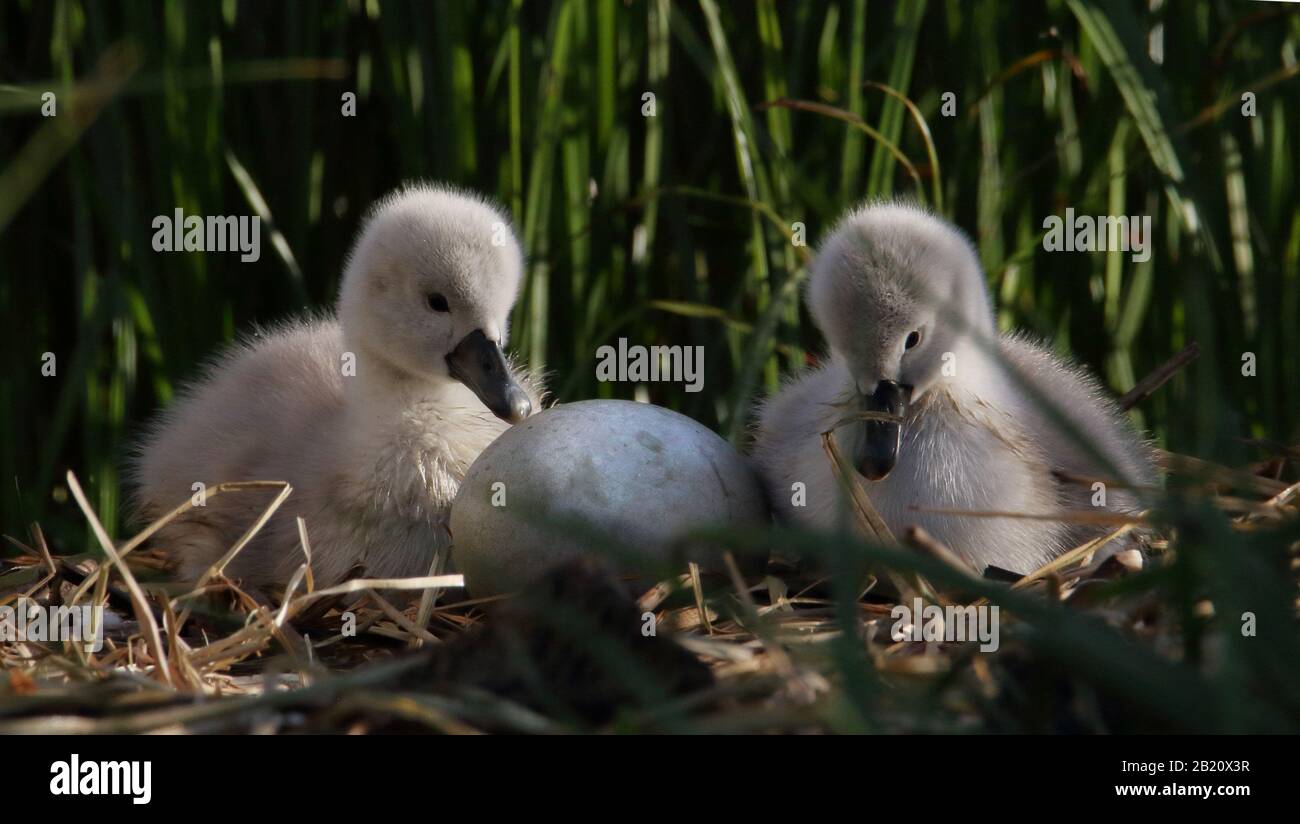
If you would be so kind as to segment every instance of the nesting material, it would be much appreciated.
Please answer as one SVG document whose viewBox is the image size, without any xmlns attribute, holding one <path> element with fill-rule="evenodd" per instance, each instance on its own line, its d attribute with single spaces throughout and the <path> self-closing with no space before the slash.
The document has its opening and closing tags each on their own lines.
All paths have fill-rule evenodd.
<svg viewBox="0 0 1300 824">
<path fill-rule="evenodd" d="M 690 598 L 691 575 L 681 574 L 647 591 L 635 607 L 619 600 L 601 578 L 566 567 L 547 577 L 519 601 L 486 598 L 439 605 L 422 618 L 414 605 L 392 606 L 394 581 L 349 580 L 346 604 L 304 578 L 273 608 L 251 602 L 220 575 L 212 581 L 207 623 L 185 617 L 189 595 L 169 599 L 157 580 L 163 559 L 156 550 L 137 549 L 164 524 L 160 520 L 117 546 L 122 565 L 48 547 L 38 526 L 26 541 L 3 536 L 21 555 L 0 563 L 0 608 L 28 597 L 35 605 L 103 606 L 107 623 L 103 650 L 87 653 L 79 643 L 28 640 L 0 644 L 0 733 L 220 732 L 224 733 L 413 731 L 546 733 L 578 729 L 605 731 L 794 732 L 843 729 L 825 708 L 849 700 L 837 669 L 845 663 L 835 639 L 859 637 L 875 671 L 895 680 L 873 696 L 872 712 L 881 730 L 1042 731 L 1035 651 L 1088 638 L 1095 659 L 1069 655 L 1072 675 L 1105 680 L 1111 659 L 1141 670 L 1131 691 L 1116 696 L 1113 708 L 1129 716 L 1148 683 L 1145 717 L 1184 731 L 1204 728 L 1200 703 L 1180 715 L 1165 677 L 1191 665 L 1213 678 L 1226 663 L 1212 648 L 1241 635 L 1238 621 L 1195 628 L 1196 637 L 1213 641 L 1200 665 L 1185 661 L 1184 604 L 1176 595 L 1163 597 L 1156 577 L 1135 578 L 1133 588 L 1106 585 L 1114 575 L 1132 575 L 1117 558 L 1099 567 L 1084 562 L 1097 548 L 1088 543 L 1023 578 L 1014 588 L 1071 605 L 1037 617 L 1004 607 L 1000 650 L 971 655 L 971 642 L 897 642 L 891 636 L 895 603 L 868 597 L 847 614 L 828 597 L 822 573 L 773 565 L 768 573 Z M 1278 481 L 1276 462 L 1245 471 L 1199 462 L 1184 493 L 1229 514 L 1234 545 L 1214 544 L 1213 552 L 1256 551 L 1262 538 L 1284 537 L 1299 515 L 1296 478 Z M 1065 692 L 1045 723 L 1101 732 L 1095 707 Z M 1173 530 L 1168 540 L 1152 541 L 1147 567 L 1162 567 L 1180 553 L 1187 530 Z M 670 646 L 645 635 L 651 627 L 664 642 L 670 633 L 708 667 L 709 679 Z M 142 618 L 160 625 L 170 673 L 152 653 Z M 963 603 L 964 578 L 948 580 L 940 601 Z M 127 565 L 147 600 L 137 603 L 123 583 Z M 96 533 L 104 530 L 83 496 L 77 502 Z M 1252 499 L 1257 510 L 1243 514 L 1227 493 Z M 418 588 L 448 586 L 448 581 L 411 579 L 400 584 Z M 355 618 L 355 636 L 341 633 L 342 609 Z M 1108 641 L 1097 634 L 1098 617 L 1118 630 Z M 225 486 L 222 495 L 248 495 L 256 485 Z M 1299 544 L 1292 544 L 1290 582 L 1293 587 Z M 1006 712 L 987 712 L 989 700 L 1005 701 Z M 248 526 L 253 535 L 267 523 L 255 515 Z"/>
</svg>

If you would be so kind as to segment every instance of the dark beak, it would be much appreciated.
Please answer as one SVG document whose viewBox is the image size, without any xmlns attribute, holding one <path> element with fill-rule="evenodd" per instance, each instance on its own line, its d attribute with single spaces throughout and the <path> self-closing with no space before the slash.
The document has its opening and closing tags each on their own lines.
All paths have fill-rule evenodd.
<svg viewBox="0 0 1300 824">
<path fill-rule="evenodd" d="M 901 419 L 904 414 L 911 388 L 886 380 L 879 383 L 872 394 L 863 398 L 864 411 L 893 416 L 899 421 L 869 420 L 864 421 L 864 436 L 860 443 L 854 462 L 858 471 L 869 480 L 880 480 L 886 477 L 896 464 L 901 441 L 902 424 Z"/>
<path fill-rule="evenodd" d="M 503 352 L 498 342 L 489 340 L 482 330 L 476 330 L 464 338 L 446 358 L 451 376 L 471 389 L 489 410 L 502 419 L 513 424 L 525 419 L 532 411 L 531 403 L 526 393 L 511 375 Z"/>
</svg>

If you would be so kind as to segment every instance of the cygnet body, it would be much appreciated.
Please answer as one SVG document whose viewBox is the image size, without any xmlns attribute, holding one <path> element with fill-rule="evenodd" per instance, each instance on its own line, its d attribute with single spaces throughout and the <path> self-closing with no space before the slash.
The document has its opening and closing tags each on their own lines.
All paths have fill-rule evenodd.
<svg viewBox="0 0 1300 824">
<path fill-rule="evenodd" d="M 425 575 L 436 551 L 447 547 L 449 506 L 469 465 L 505 428 L 539 407 L 538 388 L 509 365 L 502 348 L 522 274 L 522 254 L 505 217 L 478 197 L 445 188 L 421 185 L 396 191 L 373 208 L 346 263 L 335 317 L 306 319 L 255 333 L 216 357 L 205 376 L 162 413 L 143 441 L 134 467 L 136 516 L 147 523 L 217 483 L 254 480 L 287 481 L 294 489 L 281 508 L 226 568 L 226 576 L 257 586 L 283 586 L 305 558 L 295 517 L 305 518 L 317 585 L 329 585 L 360 569 L 374 577 Z M 207 498 L 159 532 L 153 541 L 175 559 L 181 578 L 193 582 L 240 538 L 279 490 L 233 491 Z"/>
<path fill-rule="evenodd" d="M 826 362 L 795 377 L 761 407 L 753 450 L 779 517 L 816 528 L 843 528 L 844 506 L 820 433 L 834 429 L 840 449 L 854 464 L 872 504 L 896 537 L 909 525 L 919 525 L 981 572 L 989 565 L 1024 574 L 1099 532 L 1099 528 L 1045 519 L 969 517 L 926 510 L 955 510 L 1049 515 L 1066 511 L 1097 511 L 1098 488 L 1064 479 L 1062 475 L 1109 481 L 1103 511 L 1125 513 L 1139 509 L 1139 497 L 1127 489 L 1156 483 L 1151 449 L 1092 376 L 1021 334 L 998 334 L 984 276 L 972 245 L 956 228 L 915 206 L 873 203 L 849 213 L 832 232 L 813 262 L 807 296 L 812 316 L 829 343 Z M 893 419 L 854 420 L 855 413 L 893 415 Z"/>
</svg>

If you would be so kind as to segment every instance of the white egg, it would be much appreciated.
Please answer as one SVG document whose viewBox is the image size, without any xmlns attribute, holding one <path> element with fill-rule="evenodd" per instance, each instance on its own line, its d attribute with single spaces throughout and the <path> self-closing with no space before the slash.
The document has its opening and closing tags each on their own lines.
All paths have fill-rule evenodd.
<svg viewBox="0 0 1300 824">
<path fill-rule="evenodd" d="M 644 572 L 676 560 L 682 536 L 707 525 L 754 525 L 768 522 L 764 493 L 750 463 L 714 432 L 687 417 L 659 406 L 618 400 L 595 400 L 558 405 L 528 418 L 505 431 L 472 463 L 453 503 L 450 518 L 454 564 L 465 576 L 467 589 L 475 598 L 516 591 L 550 568 L 574 557 L 604 555 L 627 571 Z M 707 567 L 720 568 L 716 554 L 696 546 L 689 557 Z"/>
</svg>

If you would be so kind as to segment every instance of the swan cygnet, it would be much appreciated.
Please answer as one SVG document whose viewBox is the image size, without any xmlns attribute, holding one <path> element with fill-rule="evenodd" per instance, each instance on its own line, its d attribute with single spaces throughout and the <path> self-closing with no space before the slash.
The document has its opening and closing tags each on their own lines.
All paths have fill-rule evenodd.
<svg viewBox="0 0 1300 824">
<path fill-rule="evenodd" d="M 345 265 L 335 317 L 311 318 L 256 332 L 218 356 L 203 377 L 165 411 L 146 434 L 134 465 L 136 515 L 146 524 L 195 495 L 197 484 L 260 480 L 287 481 L 294 489 L 283 505 L 225 570 L 228 577 L 257 586 L 284 586 L 304 560 L 295 515 L 305 519 L 317 585 L 336 583 L 360 566 L 372 578 L 428 575 L 435 551 L 447 547 L 449 507 L 470 464 L 502 431 L 540 407 L 540 388 L 509 364 L 502 348 L 522 274 L 523 256 L 506 217 L 476 196 L 437 186 L 415 185 L 390 194 L 372 209 Z M 194 581 L 247 531 L 279 490 L 230 491 L 185 512 L 151 539 L 174 559 L 183 580 Z"/>
<path fill-rule="evenodd" d="M 1105 506 L 1112 514 L 1140 510 L 1138 495 L 1123 487 L 1156 484 L 1152 447 L 1131 427 L 1095 378 L 1021 334 L 998 334 L 982 268 L 970 241 L 952 225 L 918 208 L 899 204 L 870 204 L 849 213 L 825 240 L 812 265 L 807 294 L 812 317 L 830 347 L 827 362 L 794 378 L 761 406 L 753 450 L 778 514 L 793 522 L 827 530 L 843 525 L 842 499 L 820 434 L 836 428 L 837 445 L 864 478 L 868 498 L 896 537 L 909 525 L 919 525 L 982 573 L 988 564 L 1023 575 L 1103 530 L 1099 527 L 1045 520 L 959 516 L 924 510 L 974 510 L 1042 514 L 1095 509 L 1092 483 L 1069 482 L 1056 473 L 1119 482 L 1105 488 Z M 901 416 L 901 423 L 854 417 L 864 411 Z M 803 500 L 793 492 L 802 481 Z"/>
</svg>

